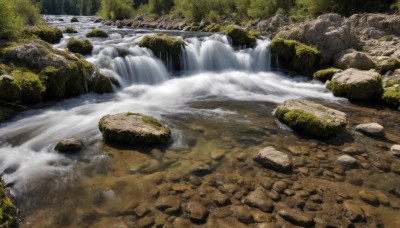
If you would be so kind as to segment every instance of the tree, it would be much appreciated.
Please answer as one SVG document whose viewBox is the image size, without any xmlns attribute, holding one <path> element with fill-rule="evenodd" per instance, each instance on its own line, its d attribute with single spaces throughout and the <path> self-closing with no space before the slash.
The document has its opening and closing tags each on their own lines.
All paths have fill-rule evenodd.
<svg viewBox="0 0 400 228">
<path fill-rule="evenodd" d="M 111 19 L 116 19 L 118 20 L 130 18 L 132 17 L 134 12 L 133 5 L 133 0 L 102 0 L 101 2 L 101 6 L 99 14 L 101 17 Z"/>
<path fill-rule="evenodd" d="M 8 0 L 0 0 L 0 36 L 1 39 L 9 39 L 18 36 L 22 30 L 23 24 L 22 18 L 15 12 L 16 8 L 15 4 L 14 4 Z"/>
</svg>

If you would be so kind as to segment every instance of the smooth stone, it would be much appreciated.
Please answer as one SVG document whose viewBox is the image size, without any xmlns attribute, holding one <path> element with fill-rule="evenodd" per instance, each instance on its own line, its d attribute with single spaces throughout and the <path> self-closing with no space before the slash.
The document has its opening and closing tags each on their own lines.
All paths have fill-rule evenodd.
<svg viewBox="0 0 400 228">
<path fill-rule="evenodd" d="M 339 157 L 336 161 L 338 164 L 351 168 L 357 167 L 358 163 L 356 159 L 350 156 L 346 155 L 343 155 Z"/>
<path fill-rule="evenodd" d="M 208 165 L 204 164 L 205 165 L 201 165 L 197 167 L 196 167 L 192 170 L 192 174 L 196 176 L 202 177 L 207 175 L 211 173 L 212 172 L 212 168 Z"/>
<path fill-rule="evenodd" d="M 385 206 L 390 206 L 390 201 L 389 197 L 388 197 L 383 193 L 379 191 L 377 191 L 376 194 L 377 198 L 378 196 L 379 203 Z"/>
<path fill-rule="evenodd" d="M 277 183 L 276 181 L 272 187 L 272 189 L 279 193 L 282 193 L 288 186 L 288 184 L 284 181 L 277 181 Z"/>
<path fill-rule="evenodd" d="M 173 190 L 178 192 L 182 192 L 186 191 L 189 187 L 189 186 L 183 183 L 175 183 L 177 184 L 173 184 L 172 189 Z"/>
<path fill-rule="evenodd" d="M 253 216 L 254 222 L 259 223 L 268 223 L 272 222 L 273 216 L 272 214 L 264 213 L 258 210 L 256 210 L 251 212 L 252 216 Z"/>
<path fill-rule="evenodd" d="M 268 168 L 275 170 L 275 171 L 284 172 L 292 170 L 293 165 L 288 155 L 284 153 L 279 151 L 272 147 L 266 147 L 258 152 L 253 158 L 253 160 L 259 163 L 265 167 Z"/>
<path fill-rule="evenodd" d="M 154 224 L 155 220 L 153 217 L 145 217 L 143 218 L 138 221 L 138 225 L 143 228 L 151 227 Z"/>
<path fill-rule="evenodd" d="M 365 221 L 366 217 L 364 212 L 360 205 L 355 202 L 355 201 L 350 200 L 343 202 L 344 210 L 344 216 L 350 219 L 350 221 L 355 222 L 361 222 Z"/>
<path fill-rule="evenodd" d="M 252 223 L 254 221 L 252 216 L 249 211 L 249 208 L 244 206 L 232 206 L 232 208 L 231 208 L 233 216 L 237 218 L 240 222 L 242 222 L 246 224 Z"/>
<path fill-rule="evenodd" d="M 60 152 L 76 152 L 81 151 L 83 147 L 83 143 L 79 140 L 75 138 L 65 138 L 67 139 L 63 139 L 56 145 L 55 150 L 59 151 Z"/>
<path fill-rule="evenodd" d="M 179 198 L 175 196 L 167 196 L 165 197 L 159 198 L 155 205 L 157 209 L 163 211 L 168 214 L 172 214 L 180 210 L 181 202 Z"/>
<path fill-rule="evenodd" d="M 210 197 L 216 204 L 222 206 L 220 205 L 224 205 L 228 202 L 229 198 L 229 197 L 224 194 L 219 192 L 220 191 L 214 191 L 216 192 L 212 193 L 211 197 Z"/>
<path fill-rule="evenodd" d="M 391 150 L 393 154 L 394 155 L 398 157 L 400 157 L 400 145 L 393 145 L 391 148 Z"/>
<path fill-rule="evenodd" d="M 211 157 L 212 159 L 217 161 L 221 160 L 224 156 L 225 155 L 224 151 L 220 150 L 213 150 L 211 153 Z"/>
<path fill-rule="evenodd" d="M 359 193 L 359 195 L 360 199 L 367 203 L 372 205 L 375 206 L 379 206 L 380 202 L 378 197 L 374 192 L 366 190 L 361 190 Z"/>
<path fill-rule="evenodd" d="M 363 153 L 363 151 L 359 148 L 354 146 L 350 146 L 345 148 L 341 151 L 344 153 L 350 155 L 358 155 Z"/>
<path fill-rule="evenodd" d="M 147 205 L 143 203 L 141 203 L 134 209 L 134 213 L 140 218 L 146 215 L 151 212 L 151 211 Z"/>
<path fill-rule="evenodd" d="M 197 202 L 193 201 L 195 202 L 189 202 L 186 207 L 186 212 L 189 213 L 190 217 L 191 220 L 199 222 L 204 220 L 208 215 L 209 213 L 208 209 L 201 204 L 202 203 Z"/>
<path fill-rule="evenodd" d="M 274 207 L 273 201 L 268 197 L 266 195 L 262 190 L 255 190 L 257 191 L 250 192 L 246 197 L 244 201 L 245 201 L 245 203 L 252 207 L 255 207 L 263 211 L 268 213 L 272 212 L 272 211 Z"/>
<path fill-rule="evenodd" d="M 369 136 L 374 137 L 383 137 L 384 135 L 384 127 L 377 123 L 369 123 L 365 124 L 361 124 L 356 126 L 355 130 Z"/>
<path fill-rule="evenodd" d="M 266 189 L 269 190 L 271 189 L 274 183 L 272 179 L 267 177 L 263 178 L 260 182 L 260 185 Z"/>
<path fill-rule="evenodd" d="M 292 223 L 292 224 L 305 227 L 309 227 L 313 225 L 314 224 L 314 220 L 313 216 L 305 213 L 299 210 L 293 209 L 282 209 L 284 210 L 280 210 L 278 213 L 281 217 L 287 221 Z"/>
</svg>

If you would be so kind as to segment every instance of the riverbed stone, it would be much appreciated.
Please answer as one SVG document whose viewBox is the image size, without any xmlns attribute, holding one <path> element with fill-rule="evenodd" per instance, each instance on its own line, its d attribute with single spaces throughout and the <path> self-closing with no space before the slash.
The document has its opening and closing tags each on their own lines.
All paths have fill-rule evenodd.
<svg viewBox="0 0 400 228">
<path fill-rule="evenodd" d="M 127 112 L 129 113 L 121 113 L 113 115 L 107 115 L 102 118 L 99 122 L 99 128 L 103 136 L 106 141 L 115 142 L 125 143 L 134 145 L 143 144 L 154 144 L 167 143 L 171 136 L 171 130 L 163 125 L 157 120 L 152 117 L 141 114 Z"/>
<path fill-rule="evenodd" d="M 286 100 L 282 105 L 278 106 L 275 112 L 275 116 L 281 121 L 286 124 L 290 127 L 294 129 L 298 129 L 318 137 L 329 137 L 334 136 L 344 130 L 347 124 L 347 118 L 345 113 L 329 108 L 311 101 L 301 100 Z"/>
<path fill-rule="evenodd" d="M 280 151 L 279 151 L 272 147 L 266 147 L 258 152 L 253 158 L 253 160 L 259 163 L 265 167 L 268 168 L 281 172 L 284 172 L 292 170 L 293 165 L 288 155 Z"/>
<path fill-rule="evenodd" d="M 350 156 L 346 155 L 341 155 L 343 156 L 338 157 L 336 161 L 339 164 L 345 166 L 349 168 L 354 168 L 358 166 L 358 162 L 357 159 L 354 158 Z"/>
<path fill-rule="evenodd" d="M 313 225 L 314 223 L 314 219 L 312 215 L 306 213 L 296 209 L 283 209 L 278 212 L 278 213 L 282 218 L 291 223 L 295 225 L 306 227 L 309 227 Z"/>
<path fill-rule="evenodd" d="M 356 126 L 355 130 L 369 136 L 374 137 L 384 137 L 384 127 L 381 125 L 377 123 L 368 123 L 364 124 L 360 124 Z"/>
<path fill-rule="evenodd" d="M 343 203 L 344 209 L 344 217 L 346 217 L 350 219 L 350 221 L 355 222 L 361 222 L 365 221 L 366 217 L 365 213 L 358 203 L 352 200 L 348 200 Z"/>
<path fill-rule="evenodd" d="M 282 193 L 288 186 L 287 182 L 281 180 L 276 182 L 275 182 L 272 187 L 272 189 L 279 193 Z"/>
<path fill-rule="evenodd" d="M 379 200 L 378 196 L 373 192 L 368 190 L 361 190 L 359 193 L 359 195 L 360 199 L 367 203 L 372 205 L 375 206 L 379 206 L 380 203 Z"/>
<path fill-rule="evenodd" d="M 331 90 L 335 96 L 342 96 L 351 99 L 359 100 L 363 100 L 377 97 L 381 97 L 383 91 L 382 82 L 382 76 L 374 70 L 368 71 L 364 71 L 352 68 L 350 68 L 334 75 L 331 81 L 327 84 L 327 88 Z"/>
<path fill-rule="evenodd" d="M 190 202 L 189 202 L 186 207 L 186 212 L 189 213 L 189 216 L 191 220 L 198 222 L 205 220 L 209 213 L 208 209 L 201 204 L 201 203 L 194 201 Z"/>
<path fill-rule="evenodd" d="M 76 152 L 81 151 L 83 147 L 83 143 L 79 140 L 75 138 L 65 138 L 67 139 L 63 139 L 57 143 L 56 147 L 54 149 L 60 152 L 64 152 L 62 153 L 69 152 Z"/>
<path fill-rule="evenodd" d="M 255 207 L 265 212 L 269 212 L 268 213 L 272 212 L 272 211 L 274 207 L 273 201 L 268 197 L 266 195 L 264 192 L 264 191 L 258 189 L 256 190 L 251 192 L 247 195 L 245 199 L 245 203 L 252 207 Z"/>
<path fill-rule="evenodd" d="M 176 196 L 166 196 L 158 199 L 155 205 L 157 209 L 158 209 L 168 214 L 173 214 L 178 211 L 179 211 L 181 206 L 181 202 L 179 198 Z"/>
<path fill-rule="evenodd" d="M 246 206 L 233 206 L 231 207 L 232 215 L 235 217 L 241 222 L 245 223 L 246 224 L 252 223 L 254 221 L 252 216 L 249 211 L 249 208 Z"/>
<path fill-rule="evenodd" d="M 391 150 L 393 154 L 394 155 L 398 157 L 400 157 L 400 145 L 396 145 L 398 144 L 394 145 L 391 147 Z"/>
</svg>

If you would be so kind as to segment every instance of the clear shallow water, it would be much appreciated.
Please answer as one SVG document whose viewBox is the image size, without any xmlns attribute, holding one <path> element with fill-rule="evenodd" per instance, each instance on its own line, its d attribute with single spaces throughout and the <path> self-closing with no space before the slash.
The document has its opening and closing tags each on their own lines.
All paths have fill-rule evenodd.
<svg viewBox="0 0 400 228">
<path fill-rule="evenodd" d="M 282 177 L 255 165 L 250 156 L 263 147 L 271 145 L 285 152 L 290 152 L 290 146 L 307 148 L 308 154 L 293 155 L 294 159 L 301 161 L 299 167 L 306 167 L 311 171 L 306 175 L 297 173 L 293 175 L 297 181 L 331 188 L 333 192 L 342 191 L 345 187 L 356 199 L 360 186 L 349 185 L 347 178 L 359 178 L 363 180 L 363 186 L 385 192 L 395 204 L 399 199 L 389 194 L 390 188 L 399 184 L 400 177 L 392 172 L 382 172 L 376 168 L 376 160 L 392 165 L 396 162 L 388 150 L 392 143 L 399 142 L 398 123 L 398 112 L 386 109 L 362 108 L 349 104 L 346 100 L 333 97 L 321 83 L 310 82 L 301 77 L 292 78 L 269 70 L 268 40 L 260 41 L 255 49 L 233 50 L 226 36 L 189 33 L 177 31 L 168 33 L 183 38 L 187 43 L 182 60 L 185 71 L 179 75 L 171 75 L 169 69 L 148 50 L 136 46 L 143 34 L 155 32 L 150 30 L 116 29 L 105 27 L 111 35 L 109 39 L 92 39 L 94 51 L 87 59 L 98 66 L 106 74 L 114 77 L 122 84 L 115 94 L 105 95 L 89 94 L 62 102 L 41 110 L 34 110 L 21 114 L 14 120 L 1 126 L 0 170 L 6 173 L 4 177 L 7 183 L 14 183 L 12 190 L 21 209 L 22 226 L 32 227 L 57 226 L 98 226 L 121 225 L 134 226 L 140 219 L 128 212 L 137 204 L 143 201 L 152 209 L 151 216 L 157 218 L 167 216 L 154 208 L 154 189 L 163 190 L 163 185 L 171 184 L 170 175 L 181 175 L 180 181 L 185 183 L 193 168 L 208 166 L 214 171 L 201 181 L 205 182 L 218 174 L 238 179 L 246 178 L 255 181 L 266 175 L 276 179 L 289 177 Z M 347 112 L 350 120 L 349 132 L 329 141 L 317 141 L 295 134 L 275 120 L 272 115 L 273 109 L 284 100 L 297 98 L 317 100 L 329 106 Z M 127 111 L 138 112 L 153 115 L 168 125 L 173 131 L 172 144 L 156 150 L 152 148 L 122 148 L 115 145 L 104 145 L 96 124 L 102 116 Z M 335 168 L 334 161 L 342 154 L 341 150 L 348 145 L 362 146 L 367 154 L 359 157 L 372 166 L 368 168 L 349 171 L 344 181 L 333 178 L 327 173 Z M 381 141 L 350 134 L 356 124 L 371 121 L 382 123 L 386 129 L 388 140 Z M 84 151 L 74 155 L 62 155 L 54 151 L 54 146 L 60 139 L 73 136 L 82 139 L 86 145 Z M 82 17 L 80 23 L 72 24 L 80 33 L 72 35 L 81 37 L 94 26 L 94 18 Z M 382 218 L 388 228 L 399 223 L 393 216 L 398 210 L 382 206 Z M 225 154 L 222 160 L 212 159 L 211 152 L 219 150 Z M 70 23 L 59 22 L 56 16 L 50 23 L 61 28 Z M 244 162 L 238 162 L 236 157 L 243 153 L 249 158 Z M 67 37 L 56 48 L 65 48 Z M 232 224 L 239 226 L 237 221 L 233 220 Z"/>
</svg>

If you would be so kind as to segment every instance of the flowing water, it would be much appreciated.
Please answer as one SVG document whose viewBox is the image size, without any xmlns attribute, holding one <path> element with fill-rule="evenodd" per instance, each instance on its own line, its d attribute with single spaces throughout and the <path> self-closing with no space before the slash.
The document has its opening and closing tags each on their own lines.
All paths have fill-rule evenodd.
<svg viewBox="0 0 400 228">
<path fill-rule="evenodd" d="M 362 226 L 383 224 L 387 227 L 400 227 L 400 177 L 397 173 L 400 162 L 388 150 L 391 145 L 400 141 L 398 112 L 380 107 L 362 107 L 351 104 L 345 99 L 336 98 L 319 82 L 310 81 L 303 77 L 292 77 L 270 70 L 269 39 L 260 39 L 254 49 L 234 49 L 226 36 L 219 34 L 194 33 L 181 31 L 161 31 L 129 28 L 119 29 L 104 26 L 111 36 L 106 39 L 95 38 L 90 39 L 94 47 L 93 54 L 84 57 L 99 67 L 103 73 L 118 80 L 120 86 L 114 94 L 101 95 L 89 94 L 61 102 L 46 108 L 24 112 L 0 128 L 0 171 L 4 172 L 5 182 L 13 184 L 11 190 L 18 203 L 22 227 L 139 227 L 145 223 L 173 225 L 179 227 L 176 217 L 188 218 L 185 211 L 170 216 L 156 209 L 154 205 L 159 196 L 178 195 L 184 204 L 190 200 L 200 201 L 209 208 L 210 214 L 207 222 L 190 226 L 222 227 L 227 226 L 240 227 L 244 226 L 257 227 L 254 223 L 245 225 L 229 214 L 220 212 L 231 205 L 239 205 L 249 186 L 254 189 L 263 178 L 286 181 L 295 192 L 311 187 L 318 190 L 325 203 L 313 205 L 305 198 L 305 210 L 324 221 L 336 220 L 341 224 L 345 221 L 342 203 L 336 198 L 352 199 L 361 205 L 368 216 Z M 314 100 L 347 113 L 350 123 L 348 131 L 331 140 L 316 141 L 306 136 L 297 134 L 277 121 L 272 114 L 275 107 L 286 99 L 305 99 Z M 148 114 L 160 119 L 172 129 L 172 141 L 168 146 L 155 148 L 143 147 L 136 148 L 104 144 L 97 126 L 98 121 L 102 116 L 129 111 Z M 136 45 L 144 35 L 161 32 L 178 37 L 187 43 L 181 58 L 184 71 L 171 74 L 171 66 L 165 65 L 153 55 L 151 51 Z M 290 153 L 297 167 L 292 175 L 281 174 L 262 168 L 252 161 L 251 156 L 266 145 Z M 49 24 L 62 28 L 68 25 L 74 26 L 80 33 L 67 35 L 55 48 L 65 49 L 67 40 L 72 36 L 83 38 L 85 33 L 98 26 L 92 17 L 80 17 L 80 23 L 68 23 L 70 17 L 46 16 Z M 385 128 L 387 139 L 378 140 L 352 133 L 355 125 L 373 121 L 380 122 Z M 355 157 L 362 163 L 362 168 L 351 170 L 344 169 L 335 164 L 336 158 L 343 154 L 342 149 L 352 145 L 363 151 Z M 59 140 L 72 136 L 81 139 L 86 148 L 78 154 L 64 155 L 53 150 Z M 358 192 L 364 188 L 385 194 L 389 199 L 391 205 L 370 206 L 359 199 Z M 210 202 L 214 191 L 226 192 L 231 202 L 221 208 Z M 276 201 L 275 208 L 289 207 L 290 193 Z M 279 226 L 289 225 L 274 212 L 269 220 Z M 149 210 L 144 216 L 137 213 L 137 205 L 145 205 Z M 191 175 L 200 169 L 210 171 L 209 175 L 198 177 Z M 196 177 L 204 184 L 194 184 Z M 184 191 L 176 186 L 185 186 Z"/>
</svg>

